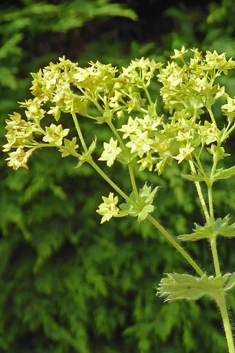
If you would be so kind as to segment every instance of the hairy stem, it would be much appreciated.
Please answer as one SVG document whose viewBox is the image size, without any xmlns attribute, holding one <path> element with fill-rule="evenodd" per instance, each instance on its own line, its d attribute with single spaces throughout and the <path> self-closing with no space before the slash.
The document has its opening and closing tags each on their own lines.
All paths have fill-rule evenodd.
<svg viewBox="0 0 235 353">
<path fill-rule="evenodd" d="M 128 164 L 129 173 L 133 191 L 134 191 L 135 196 L 140 206 L 141 205 L 142 205 L 137 188 L 134 174 L 132 161 L 129 161 Z M 129 155 L 129 154 L 126 147 L 123 142 L 123 141 L 118 132 L 112 123 L 113 122 L 108 122 L 108 124 L 113 133 L 119 142 L 122 149 L 128 160 L 130 160 Z"/>
<path fill-rule="evenodd" d="M 84 138 L 82 134 L 82 132 L 79 125 L 76 114 L 74 113 L 72 113 L 73 120 L 78 134 L 80 140 L 83 148 L 86 153 L 88 151 Z"/>
<path fill-rule="evenodd" d="M 221 274 L 219 261 L 217 248 L 216 241 L 216 237 L 212 237 L 210 240 L 210 244 L 213 258 L 213 260 L 215 271 L 216 276 L 220 276 Z"/>
<path fill-rule="evenodd" d="M 165 228 L 161 226 L 159 222 L 154 219 L 151 215 L 148 215 L 147 218 L 166 238 L 180 253 L 195 270 L 202 277 L 204 273 L 192 258 L 182 247 L 166 230 Z M 139 208 L 139 205 L 137 204 L 132 200 L 114 183 L 99 167 L 91 158 L 88 162 L 98 173 L 103 179 L 107 181 L 109 185 L 123 197 L 127 202 L 131 204 L 137 209 Z"/>
<path fill-rule="evenodd" d="M 214 212 L 213 203 L 212 190 L 212 186 L 211 184 L 206 186 L 208 186 L 208 199 L 209 205 L 210 219 L 210 223 L 213 227 L 214 225 Z"/>
<path fill-rule="evenodd" d="M 133 169 L 133 165 L 132 162 L 129 162 L 128 165 L 129 173 L 132 186 L 132 188 L 134 192 L 134 193 L 139 205 L 142 206 L 142 204 L 139 194 L 137 187 L 134 173 Z"/>
<path fill-rule="evenodd" d="M 218 306 L 220 310 L 224 328 L 226 338 L 228 347 L 228 352 L 231 353 L 235 353 L 234 341 L 233 338 L 231 326 L 229 319 L 228 312 L 227 308 L 226 303 L 225 293 L 223 292 L 215 299 Z"/>
<path fill-rule="evenodd" d="M 210 216 L 204 199 L 201 188 L 200 183 L 201 182 L 196 181 L 195 183 L 197 191 L 202 208 L 207 222 L 210 220 Z M 197 173 L 196 172 L 194 165 L 192 161 L 189 161 L 190 167 L 193 173 Z"/>
<path fill-rule="evenodd" d="M 115 127 L 112 123 L 113 122 L 108 122 L 108 125 L 119 142 L 120 146 L 125 154 L 127 154 L 127 150 L 123 142 L 123 141 Z"/>
<path fill-rule="evenodd" d="M 175 239 L 175 238 L 170 235 L 165 229 L 165 228 L 161 226 L 159 222 L 156 220 L 150 215 L 148 215 L 147 218 L 166 238 L 179 252 L 187 261 L 201 277 L 204 273 L 197 264 L 192 258 L 183 248 Z"/>
<path fill-rule="evenodd" d="M 121 196 L 129 203 L 131 204 L 137 209 L 140 207 L 118 187 L 99 167 L 93 160 L 91 157 L 87 162 L 92 166 L 105 181 Z"/>
<path fill-rule="evenodd" d="M 215 271 L 216 276 L 220 276 L 220 274 L 221 274 L 219 261 L 217 247 L 216 238 L 217 237 L 213 235 L 209 240 L 211 248 L 213 260 Z M 212 183 L 208 183 L 207 185 L 208 189 L 208 200 L 209 204 L 210 220 L 210 224 L 214 231 L 214 209 L 213 204 L 212 187 Z"/>
</svg>

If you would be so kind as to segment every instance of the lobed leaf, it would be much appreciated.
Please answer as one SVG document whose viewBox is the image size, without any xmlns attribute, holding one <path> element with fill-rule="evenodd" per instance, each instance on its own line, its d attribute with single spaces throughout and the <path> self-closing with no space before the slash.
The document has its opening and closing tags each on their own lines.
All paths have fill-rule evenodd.
<svg viewBox="0 0 235 353">
<path fill-rule="evenodd" d="M 218 168 L 213 176 L 214 177 L 204 176 L 200 173 L 198 174 L 194 173 L 190 174 L 182 174 L 182 177 L 188 180 L 193 181 L 203 181 L 207 183 L 209 180 L 213 181 L 225 179 L 230 178 L 230 177 L 235 175 L 235 166 L 232 167 L 227 169 L 221 168 L 219 170 Z"/>
<path fill-rule="evenodd" d="M 189 234 L 183 234 L 178 237 L 180 240 L 187 241 L 191 240 L 192 241 L 197 241 L 202 239 L 209 238 L 214 234 L 213 228 L 214 227 L 205 225 L 204 227 L 200 226 L 199 225 L 195 223 L 196 228 L 194 232 Z"/>
<path fill-rule="evenodd" d="M 166 301 L 170 301 L 182 299 L 191 300 L 197 300 L 203 296 L 207 296 L 213 298 L 219 290 L 221 290 L 228 279 L 229 274 L 225 274 L 222 278 L 221 276 L 217 277 L 212 276 L 208 277 L 204 274 L 201 278 L 185 274 L 167 274 L 168 278 L 164 278 L 162 279 L 158 288 L 158 294 L 161 296 L 167 296 Z"/>
<path fill-rule="evenodd" d="M 229 221 L 229 215 L 227 215 L 227 216 L 222 219 L 223 218 L 219 218 L 215 221 L 214 226 L 214 228 L 216 235 L 221 235 L 227 237 L 234 237 L 235 235 L 235 223 L 228 225 Z"/>
<path fill-rule="evenodd" d="M 226 179 L 234 175 L 235 175 L 235 166 L 232 167 L 227 169 L 223 169 L 223 168 L 217 170 L 213 177 L 214 180 Z"/>
<path fill-rule="evenodd" d="M 195 223 L 196 228 L 194 232 L 189 234 L 183 234 L 178 237 L 180 240 L 187 241 L 191 240 L 192 241 L 196 241 L 201 239 L 210 238 L 214 236 L 215 237 L 219 235 L 226 237 L 235 237 L 235 223 L 228 225 L 229 221 L 229 215 L 228 215 L 223 218 L 218 218 L 214 223 L 214 228 L 211 226 L 205 225 L 204 227 L 200 226 Z"/>
<path fill-rule="evenodd" d="M 187 180 L 196 182 L 197 181 L 202 181 L 206 182 L 211 178 L 201 175 L 203 174 L 199 174 L 193 173 L 192 175 L 188 174 L 182 174 L 182 177 Z"/>
<path fill-rule="evenodd" d="M 145 184 L 141 190 L 140 189 L 139 195 L 142 205 L 142 207 L 135 208 L 132 204 L 126 203 L 122 204 L 119 206 L 121 210 L 127 212 L 125 213 L 131 216 L 136 217 L 137 217 L 138 221 L 139 222 L 140 222 L 146 219 L 149 213 L 150 213 L 154 210 L 154 206 L 152 205 L 155 195 L 156 194 L 159 187 L 156 187 L 152 190 L 150 186 L 149 187 Z M 134 202 L 138 204 L 138 202 L 134 193 L 133 191 L 129 197 L 134 201 Z"/>
</svg>

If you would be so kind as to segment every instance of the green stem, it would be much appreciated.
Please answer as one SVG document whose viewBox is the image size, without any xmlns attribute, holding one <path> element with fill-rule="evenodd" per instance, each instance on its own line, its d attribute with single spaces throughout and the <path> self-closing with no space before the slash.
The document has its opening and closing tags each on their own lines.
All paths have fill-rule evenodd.
<svg viewBox="0 0 235 353">
<path fill-rule="evenodd" d="M 215 155 L 213 155 L 213 165 L 211 171 L 210 176 L 212 179 L 215 173 L 218 161 L 218 157 L 217 154 Z M 221 144 L 222 143 L 217 142 L 217 147 L 220 148 Z"/>
<path fill-rule="evenodd" d="M 137 204 L 132 200 L 114 183 L 98 166 L 93 160 L 92 157 L 88 162 L 114 189 L 115 190 L 128 202 L 134 206 L 135 208 L 139 208 Z M 128 165 L 132 187 L 139 205 L 142 206 L 135 180 L 132 163 L 130 162 Z M 78 135 L 83 147 L 84 151 L 87 152 L 88 150 L 84 139 L 75 113 L 72 113 L 72 115 Z M 111 129 L 118 140 L 120 144 L 124 151 L 125 153 L 126 149 L 125 146 L 116 129 L 110 121 L 108 124 Z"/>
<path fill-rule="evenodd" d="M 208 211 L 207 208 L 202 192 L 200 184 L 200 182 L 198 181 L 195 182 L 196 187 L 200 202 L 202 206 L 203 211 L 207 222 L 211 221 L 210 220 L 210 216 Z M 193 173 L 195 174 L 196 172 L 195 168 L 192 161 L 189 161 L 190 166 Z"/>
<path fill-rule="evenodd" d="M 147 218 L 166 238 L 180 253 L 195 270 L 200 276 L 203 276 L 203 272 L 193 259 L 191 257 L 181 246 L 160 224 L 160 223 L 155 220 L 151 215 L 148 215 Z M 99 167 L 93 160 L 91 157 L 87 162 L 91 165 L 106 182 L 123 197 L 126 201 L 132 205 L 138 210 L 139 206 L 132 200 L 114 183 Z"/>
<path fill-rule="evenodd" d="M 86 161 L 92 166 L 105 181 L 126 200 L 126 201 L 132 205 L 137 209 L 139 209 L 139 206 L 129 197 L 108 177 L 99 167 L 93 160 L 91 157 L 90 159 Z"/>
<path fill-rule="evenodd" d="M 213 260 L 215 271 L 216 276 L 220 276 L 221 274 L 219 261 L 217 247 L 216 240 L 216 236 L 213 235 L 209 240 L 211 248 L 213 259 Z M 214 210 L 213 206 L 212 187 L 212 182 L 211 184 L 207 184 L 208 190 L 208 198 L 210 214 L 210 224 L 214 230 Z"/>
<path fill-rule="evenodd" d="M 133 168 L 133 165 L 131 161 L 128 164 L 129 173 L 132 186 L 132 188 L 133 190 L 139 205 L 142 206 L 142 204 L 141 200 L 139 196 L 138 190 L 136 184 Z M 112 122 L 108 122 L 108 124 L 113 133 L 119 142 L 120 145 L 122 149 L 128 160 L 130 160 L 129 155 L 129 154 L 126 147 L 123 142 L 123 141 L 120 136 L 114 125 L 113 126 Z"/>
<path fill-rule="evenodd" d="M 209 108 L 207 108 L 208 111 L 212 121 L 215 125 L 217 127 L 216 121 L 214 117 L 213 111 L 212 110 L 210 106 Z"/>
<path fill-rule="evenodd" d="M 205 274 L 203 272 L 197 264 L 192 258 L 182 247 L 160 224 L 157 220 L 156 220 L 150 215 L 148 215 L 147 218 L 166 238 L 179 252 L 187 261 L 201 277 L 202 276 Z"/>
<path fill-rule="evenodd" d="M 213 204 L 212 189 L 212 184 L 207 184 L 208 190 L 208 199 L 209 205 L 210 219 L 210 223 L 213 227 L 214 225 L 214 211 Z"/>
<path fill-rule="evenodd" d="M 143 87 L 146 94 L 148 100 L 151 105 L 152 101 L 149 93 L 147 88 L 145 86 Z"/>
<path fill-rule="evenodd" d="M 226 338 L 228 347 L 228 352 L 231 353 L 235 353 L 235 350 L 233 337 L 230 323 L 227 309 L 225 296 L 224 292 L 216 298 L 215 299 L 218 306 L 220 310 L 224 328 Z"/>
<path fill-rule="evenodd" d="M 128 165 L 130 178 L 132 186 L 132 188 L 133 190 L 139 205 L 142 207 L 142 204 L 139 194 L 136 184 L 133 168 L 133 166 L 132 162 L 129 162 Z"/>
<path fill-rule="evenodd" d="M 120 145 L 122 149 L 126 156 L 127 155 L 128 155 L 126 146 L 124 145 L 123 141 L 115 127 L 112 123 L 113 122 L 109 122 L 107 123 L 110 128 L 115 136 L 119 142 Z"/>
<path fill-rule="evenodd" d="M 194 150 L 193 155 L 196 160 L 196 161 L 193 162 L 193 166 L 195 165 L 196 167 L 200 172 L 203 176 L 206 176 L 206 173 L 205 173 L 200 160 L 200 156 L 202 152 L 204 146 L 202 145 L 198 156 L 195 152 Z"/>
<path fill-rule="evenodd" d="M 72 115 L 75 126 L 80 140 L 83 148 L 86 153 L 88 150 L 88 149 L 85 142 L 84 138 L 82 134 L 82 132 L 79 125 L 76 114 L 75 113 L 71 113 Z"/>
<path fill-rule="evenodd" d="M 213 260 L 215 271 L 216 276 L 220 276 L 221 274 L 219 261 L 217 248 L 216 241 L 216 237 L 214 236 L 210 239 L 210 243 L 213 259 Z"/>
<path fill-rule="evenodd" d="M 223 137 L 222 142 L 227 138 L 234 129 L 235 127 L 235 122 L 232 127 L 227 131 L 225 132 Z M 228 128 L 230 125 L 229 123 Z"/>
</svg>

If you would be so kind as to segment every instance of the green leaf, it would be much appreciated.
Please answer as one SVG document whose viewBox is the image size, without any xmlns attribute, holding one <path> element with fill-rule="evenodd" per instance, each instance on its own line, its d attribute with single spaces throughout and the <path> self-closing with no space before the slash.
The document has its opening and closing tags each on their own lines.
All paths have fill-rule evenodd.
<svg viewBox="0 0 235 353">
<path fill-rule="evenodd" d="M 235 166 L 232 167 L 227 169 L 223 169 L 223 168 L 217 170 L 213 177 L 214 180 L 226 179 L 234 175 L 235 175 Z"/>
<path fill-rule="evenodd" d="M 227 215 L 227 216 L 222 219 L 223 218 L 219 218 L 215 221 L 214 226 L 215 234 L 217 235 L 221 235 L 227 237 L 234 237 L 235 235 L 235 223 L 228 225 L 229 221 L 229 215 Z"/>
<path fill-rule="evenodd" d="M 232 167 L 227 169 L 225 169 L 221 168 L 217 170 L 213 176 L 214 177 L 204 176 L 201 174 L 192 173 L 192 175 L 188 174 L 182 174 L 182 177 L 188 180 L 193 181 L 202 181 L 207 182 L 210 180 L 214 181 L 222 179 L 226 179 L 230 177 L 235 175 L 235 166 Z"/>
<path fill-rule="evenodd" d="M 140 193 L 140 197 L 142 201 L 146 204 L 148 204 L 152 203 L 156 193 L 158 189 L 158 187 L 156 187 L 152 190 L 150 186 L 149 187 L 145 184 L 143 188 L 141 189 Z"/>
<path fill-rule="evenodd" d="M 218 232 L 218 234 L 223 236 L 226 237 L 235 237 L 235 223 L 234 223 L 229 226 L 222 229 Z"/>
<path fill-rule="evenodd" d="M 212 236 L 216 236 L 220 235 L 226 237 L 235 237 L 235 223 L 228 225 L 229 221 L 229 215 L 225 216 L 227 217 L 222 218 L 218 218 L 214 223 L 214 230 L 212 226 L 205 225 L 204 227 L 200 226 L 195 223 L 196 228 L 194 232 L 189 234 L 183 234 L 178 237 L 180 240 L 187 241 L 192 240 L 190 241 L 195 241 L 206 238 L 211 238 Z"/>
<path fill-rule="evenodd" d="M 140 190 L 139 195 L 141 201 L 142 207 L 141 205 L 137 208 L 138 207 L 135 208 L 132 204 L 126 203 L 119 205 L 120 209 L 130 216 L 137 217 L 138 221 L 139 222 L 140 222 L 146 219 L 149 213 L 150 213 L 154 210 L 154 206 L 152 204 L 153 201 L 156 193 L 158 189 L 158 187 L 156 187 L 152 190 L 150 186 L 149 187 L 145 184 L 143 188 Z M 137 204 L 138 204 L 138 202 L 135 196 L 134 192 L 133 191 L 129 197 Z"/>
<path fill-rule="evenodd" d="M 212 276 L 208 277 L 204 274 L 201 278 L 185 274 L 167 274 L 168 278 L 164 278 L 162 279 L 158 288 L 158 294 L 161 296 L 167 296 L 166 301 L 170 301 L 182 299 L 191 300 L 197 300 L 203 296 L 207 296 L 211 298 L 215 297 L 219 290 L 221 290 L 228 279 L 229 274 L 225 274 L 222 278 L 221 276 L 215 277 Z"/>
<path fill-rule="evenodd" d="M 187 241 L 191 240 L 192 241 L 197 241 L 202 239 L 209 238 L 214 235 L 214 231 L 212 226 L 209 226 L 205 225 L 204 227 L 200 226 L 195 223 L 195 227 L 196 227 L 194 232 L 189 234 L 183 234 L 178 237 L 180 240 Z"/>
<path fill-rule="evenodd" d="M 88 149 L 88 151 L 83 153 L 79 158 L 79 162 L 75 168 L 78 168 L 82 166 L 84 162 L 85 162 L 90 158 L 96 147 L 96 138 L 91 144 Z"/>
<path fill-rule="evenodd" d="M 202 175 L 200 174 L 193 173 L 192 175 L 188 174 L 182 174 L 182 177 L 190 181 L 195 181 L 193 182 L 199 181 L 203 181 L 208 182 L 206 181 L 210 180 L 210 178 Z"/>
<path fill-rule="evenodd" d="M 227 226 L 229 222 L 229 215 L 225 216 L 222 220 L 222 218 L 218 218 L 214 223 L 214 227 L 215 231 L 218 231 Z"/>
<path fill-rule="evenodd" d="M 224 288 L 226 291 L 232 289 L 235 285 L 235 272 L 233 273 L 232 273 L 229 279 L 229 280 Z"/>
<path fill-rule="evenodd" d="M 8 87 L 14 90 L 17 86 L 16 78 L 13 73 L 9 68 L 4 66 L 0 66 L 0 85 L 4 87 Z"/>
<path fill-rule="evenodd" d="M 154 210 L 154 206 L 150 205 L 145 205 L 147 206 L 144 206 L 142 210 L 140 212 L 139 211 L 137 216 L 138 222 L 140 222 L 146 219 L 149 213 L 150 213 Z"/>
<path fill-rule="evenodd" d="M 23 35 L 21 33 L 17 33 L 17 34 L 12 35 L 12 37 L 6 41 L 7 42 L 3 44 L 0 49 L 0 60 L 6 59 L 9 58 L 9 55 L 15 55 L 20 53 L 21 51 L 21 50 L 18 46 L 19 42 L 23 39 Z"/>
<path fill-rule="evenodd" d="M 71 154 L 72 153 L 76 152 L 76 150 L 78 147 L 77 143 L 76 145 L 77 140 L 74 136 L 72 140 L 69 140 L 65 138 L 64 141 L 64 147 L 67 149 L 65 150 L 62 148 L 59 149 L 60 152 L 62 152 L 62 157 L 65 157 Z"/>
</svg>

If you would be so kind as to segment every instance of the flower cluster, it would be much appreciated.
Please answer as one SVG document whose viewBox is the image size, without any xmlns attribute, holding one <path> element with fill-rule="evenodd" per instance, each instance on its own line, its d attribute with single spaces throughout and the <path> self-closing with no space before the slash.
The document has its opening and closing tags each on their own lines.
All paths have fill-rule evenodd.
<svg viewBox="0 0 235 353">
<path fill-rule="evenodd" d="M 102 197 L 103 201 L 99 206 L 96 212 L 103 216 L 101 220 L 101 223 L 108 221 L 113 217 L 123 217 L 128 215 L 133 217 L 137 217 L 138 223 L 146 219 L 149 213 L 150 213 L 154 210 L 154 206 L 152 205 L 153 201 L 158 189 L 158 186 L 153 189 L 145 184 L 139 193 L 139 199 L 138 201 L 134 192 L 130 196 L 126 203 L 121 204 L 119 207 L 117 206 L 118 202 L 118 196 L 114 197 L 114 193 L 110 193 L 108 197 Z"/>
<path fill-rule="evenodd" d="M 182 66 L 175 61 L 169 62 L 165 68 L 159 67 L 161 72 L 157 75 L 159 80 L 164 86 L 159 90 L 165 105 L 173 115 L 168 118 L 168 121 L 162 117 L 158 117 L 156 113 L 156 109 L 152 110 L 153 104 L 149 105 L 147 114 L 143 113 L 141 118 L 137 118 L 129 117 L 127 124 L 124 124 L 120 129 L 123 133 L 123 139 L 129 139 L 125 146 L 130 149 L 130 153 L 137 158 L 140 165 L 140 171 L 146 169 L 157 171 L 160 175 L 164 170 L 165 164 L 171 164 L 174 159 L 180 163 L 186 159 L 192 160 L 195 152 L 195 148 L 199 145 L 208 145 L 219 140 L 221 144 L 226 137 L 217 126 L 211 111 L 211 106 L 220 98 L 224 99 L 227 98 L 228 104 L 222 105 L 222 111 L 227 115 L 229 124 L 232 124 L 235 116 L 234 101 L 225 92 L 225 88 L 214 82 L 216 78 L 234 68 L 235 63 L 232 59 L 226 60 L 224 53 L 220 55 L 216 52 L 206 52 L 205 57 L 196 49 L 192 49 L 193 55 L 188 64 L 185 63 L 184 56 L 187 52 L 183 46 L 181 51 L 175 50 L 175 54 L 172 58 L 181 60 Z M 199 117 L 207 111 L 209 120 L 201 120 Z"/>
<path fill-rule="evenodd" d="M 192 49 L 192 56 L 186 64 L 184 57 L 189 54 L 184 47 L 180 50 L 175 50 L 173 61 L 168 63 L 165 67 L 160 63 L 145 58 L 133 60 L 127 68 L 122 68 L 121 72 L 110 64 L 106 65 L 99 62 L 90 62 L 89 67 L 83 68 L 67 59 L 61 57 L 57 64 L 53 63 L 33 75 L 31 91 L 35 98 L 20 104 L 25 109 L 25 119 L 18 113 L 14 113 L 7 122 L 7 143 L 4 147 L 4 151 L 9 152 L 8 164 L 14 168 L 27 167 L 27 160 L 34 150 L 41 147 L 52 146 L 58 148 L 63 157 L 71 154 L 80 159 L 80 165 L 90 156 L 83 140 L 81 144 L 84 150 L 83 154 L 76 153 L 78 146 L 74 137 L 71 141 L 68 137 L 69 130 L 58 123 L 62 113 L 69 113 L 74 121 L 76 128 L 80 129 L 76 116 L 78 114 L 94 120 L 99 124 L 107 123 L 115 136 L 110 138 L 109 142 L 104 142 L 104 149 L 99 159 L 106 162 L 109 167 L 113 165 L 116 159 L 123 163 L 132 163 L 135 158 L 141 171 L 145 169 L 163 174 L 165 165 L 171 165 L 174 160 L 180 163 L 185 160 L 194 160 L 197 146 L 209 145 L 217 142 L 221 144 L 233 127 L 235 115 L 235 101 L 225 93 L 225 89 L 215 82 L 216 78 L 234 68 L 235 62 L 231 59 L 227 60 L 224 54 L 206 52 L 205 56 L 196 49 Z M 157 114 L 157 104 L 152 102 L 148 89 L 152 81 L 157 79 L 162 85 L 160 92 L 165 108 L 169 108 L 170 116 L 166 117 Z M 222 112 L 227 116 L 228 128 L 220 131 L 212 114 L 212 106 L 218 98 L 227 99 L 227 104 L 222 105 Z M 53 117 L 53 122 L 44 127 L 43 118 L 47 115 Z M 114 124 L 115 118 L 119 120 L 117 129 Z M 81 141 L 82 135 L 79 129 L 78 136 Z M 124 119 L 120 127 L 120 118 Z M 206 112 L 208 119 L 204 117 Z"/>
<path fill-rule="evenodd" d="M 130 153 L 138 157 L 138 162 L 140 165 L 140 171 L 146 169 L 152 171 L 155 165 L 155 169 L 160 175 L 163 171 L 166 163 L 170 165 L 175 158 L 180 162 L 188 157 L 198 144 L 196 133 L 198 126 L 193 119 L 187 119 L 187 114 L 184 109 L 179 113 L 175 113 L 170 122 L 165 123 L 162 116 L 160 117 L 147 114 L 143 118 L 129 119 L 127 124 L 122 126 L 119 130 L 123 132 L 123 139 L 129 138 L 129 142 L 126 143 L 126 147 L 130 148 Z"/>
<path fill-rule="evenodd" d="M 178 57 L 182 60 L 184 64 L 180 66 L 177 62 L 173 61 L 166 66 L 166 68 L 162 68 L 158 76 L 158 81 L 164 84 L 160 91 L 160 92 L 166 107 L 172 111 L 174 109 L 178 110 L 186 108 L 190 113 L 192 115 L 199 116 L 202 112 L 201 108 L 205 107 L 210 108 L 218 98 L 227 96 L 224 91 L 224 87 L 214 83 L 215 79 L 223 74 L 227 75 L 228 70 L 234 69 L 235 63 L 231 58 L 227 61 L 224 53 L 220 55 L 215 51 L 212 53 L 207 51 L 205 56 L 203 57 L 202 53 L 197 50 L 199 49 L 193 49 L 192 51 L 194 55 L 190 60 L 189 64 L 184 63 L 183 56 L 187 52 L 185 51 L 177 52 L 173 58 Z"/>
<path fill-rule="evenodd" d="M 9 152 L 8 165 L 12 167 L 16 170 L 22 167 L 27 168 L 27 162 L 30 155 L 38 148 L 52 146 L 57 147 L 62 146 L 64 137 L 69 133 L 69 129 L 63 129 L 62 125 L 51 124 L 44 129 L 41 124 L 41 121 L 45 113 L 36 99 L 35 100 L 22 103 L 22 106 L 27 107 L 25 113 L 26 117 L 24 120 L 18 112 L 8 116 L 11 118 L 6 120 L 6 124 L 7 134 L 6 133 L 7 142 L 3 147 L 3 151 L 6 152 L 13 150 L 13 152 Z"/>
</svg>

